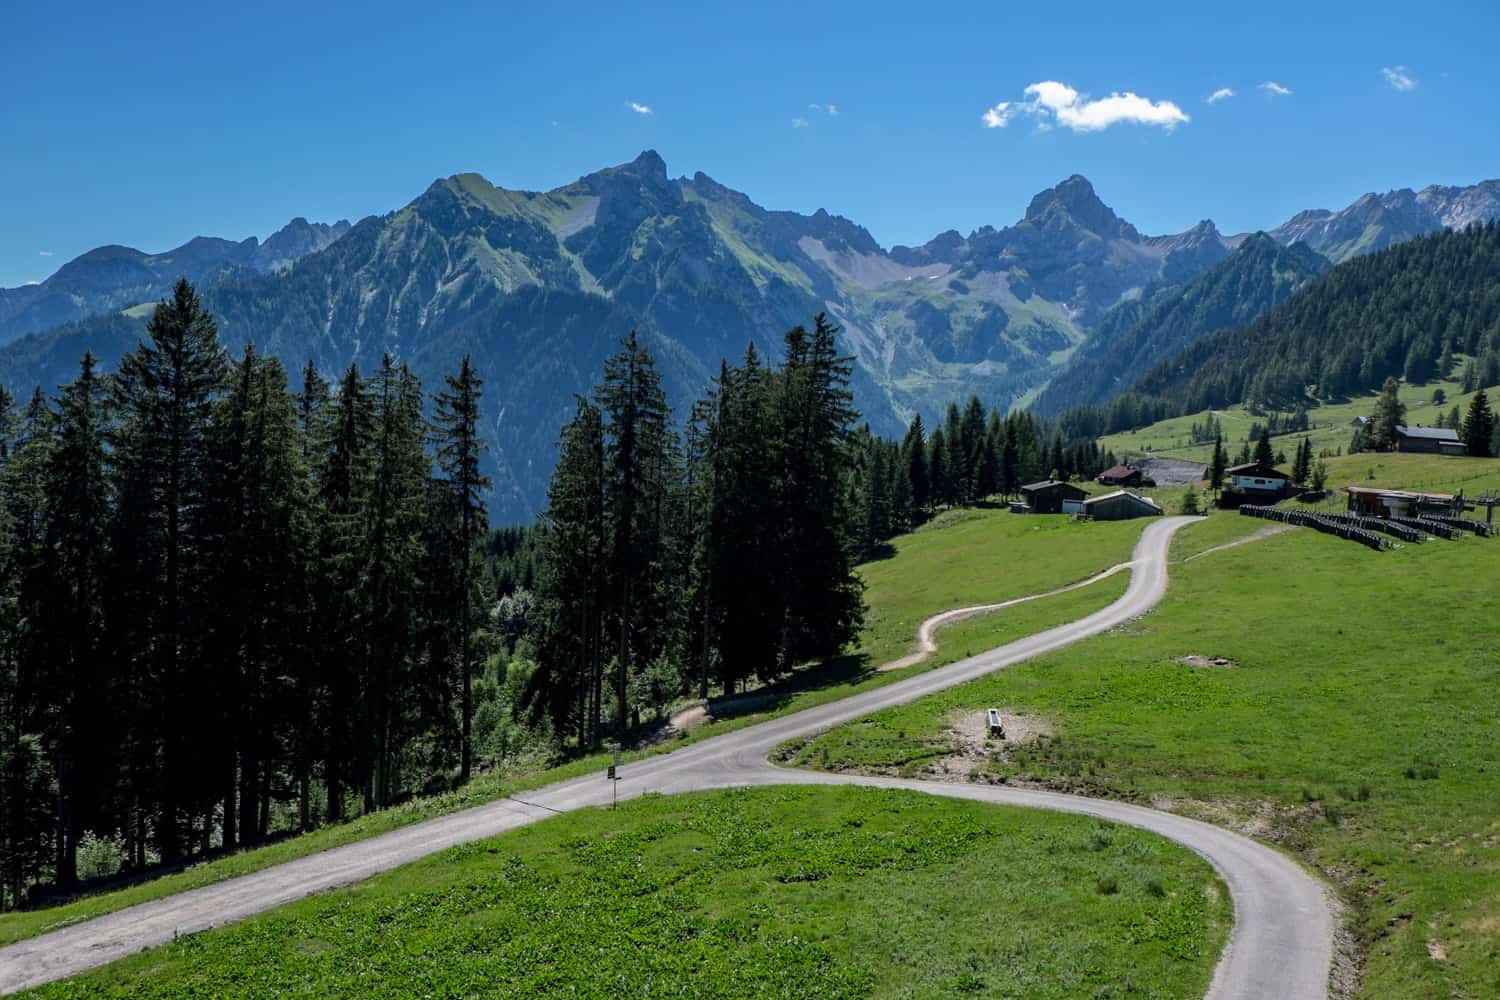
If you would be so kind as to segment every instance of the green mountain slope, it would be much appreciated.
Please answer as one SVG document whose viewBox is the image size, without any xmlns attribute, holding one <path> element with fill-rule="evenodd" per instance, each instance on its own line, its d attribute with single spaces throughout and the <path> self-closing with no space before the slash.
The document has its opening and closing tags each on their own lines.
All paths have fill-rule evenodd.
<svg viewBox="0 0 1500 1000">
<path fill-rule="evenodd" d="M 1101 403 L 1132 385 L 1141 375 L 1215 330 L 1250 322 L 1328 269 L 1328 262 L 1302 242 L 1285 248 L 1263 233 L 1248 237 L 1228 258 L 1184 284 L 1161 286 L 1139 299 L 1115 307 L 1106 314 L 1089 339 L 1040 395 L 1031 409 L 1048 416 L 1076 405 Z"/>
<path fill-rule="evenodd" d="M 1253 323 L 1220 331 L 1152 369 L 1135 384 L 1134 394 L 1160 402 L 1163 416 L 1244 402 L 1272 409 L 1285 409 L 1370 391 L 1392 375 L 1420 383 L 1437 374 L 1443 354 L 1476 356 L 1485 385 L 1500 364 L 1500 222 L 1437 233 L 1338 266 Z"/>
</svg>

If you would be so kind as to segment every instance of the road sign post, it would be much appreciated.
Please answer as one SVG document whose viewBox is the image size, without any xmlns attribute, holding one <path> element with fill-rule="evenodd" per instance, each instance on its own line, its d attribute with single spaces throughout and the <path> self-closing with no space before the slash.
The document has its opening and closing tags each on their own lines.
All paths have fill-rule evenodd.
<svg viewBox="0 0 1500 1000">
<path fill-rule="evenodd" d="M 612 762 L 607 769 L 607 780 L 611 781 L 612 791 L 612 809 L 617 808 L 618 796 L 618 784 L 619 778 L 617 770 L 620 764 L 621 752 L 617 745 L 612 751 Z"/>
</svg>

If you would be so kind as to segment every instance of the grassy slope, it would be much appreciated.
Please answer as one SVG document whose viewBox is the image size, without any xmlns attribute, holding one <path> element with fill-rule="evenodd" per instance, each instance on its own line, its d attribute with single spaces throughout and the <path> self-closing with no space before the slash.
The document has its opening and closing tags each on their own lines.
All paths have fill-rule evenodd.
<svg viewBox="0 0 1500 1000">
<path fill-rule="evenodd" d="M 1500 784 L 1500 642 L 1492 584 L 1500 567 L 1500 540 L 1435 541 L 1381 554 L 1303 529 L 1173 566 L 1168 598 L 1143 621 L 1001 674 L 835 730 L 799 751 L 801 761 L 822 766 L 921 772 L 948 736 L 942 719 L 949 711 L 1001 705 L 1048 719 L 1056 735 L 989 762 L 986 780 L 1020 781 L 1157 803 L 1275 840 L 1324 872 L 1351 902 L 1354 929 L 1366 952 L 1364 994 L 1373 997 L 1486 996 L 1500 994 L 1500 822 L 1495 815 Z M 1454 474 L 1471 494 L 1500 484 L 1500 463 L 1421 456 L 1361 455 L 1335 461 L 1333 481 L 1363 481 L 1372 468 L 1379 483 L 1397 484 Z M 1181 535 L 1175 560 L 1242 535 L 1266 523 L 1221 513 Z M 1229 657 L 1233 669 L 1199 669 L 1176 662 L 1187 654 Z"/>
<path fill-rule="evenodd" d="M 941 652 L 916 668 L 880 673 L 873 668 L 912 649 L 918 622 L 932 614 L 960 605 L 997 602 L 1066 585 L 1128 558 L 1144 521 L 1081 525 L 1060 517 L 1016 517 L 1002 510 L 950 511 L 916 532 L 893 541 L 895 557 L 862 566 L 870 610 L 864 632 L 852 654 L 833 663 L 806 670 L 764 691 L 769 697 L 754 711 L 695 729 L 683 738 L 625 756 L 628 760 L 852 694 L 958 658 L 950 651 L 977 645 L 978 639 L 965 642 L 959 629 L 984 628 L 983 620 L 940 633 Z M 217 859 L 123 889 L 91 895 L 49 908 L 0 914 L 0 944 L 9 943 L 132 905 L 258 870 L 392 830 L 420 820 L 603 768 L 607 758 L 597 753 L 551 769 L 535 765 L 480 777 L 459 792 L 415 802 L 260 848 Z M 1124 582 L 1124 576 L 1070 595 L 1071 602 L 1057 607 L 1051 600 L 1022 605 L 996 618 L 1017 635 L 1057 625 L 1112 600 L 1110 585 Z"/>
<path fill-rule="evenodd" d="M 30 995 L 43 996 L 444 997 L 481 995 L 552 996 L 1201 996 L 1231 920 L 1227 896 L 1205 861 L 1158 837 L 1084 818 L 866 789 L 774 788 L 636 800 L 615 811 L 591 810 L 445 852 L 348 890 L 318 896 L 235 926 L 194 936 Z"/>
<path fill-rule="evenodd" d="M 894 659 L 911 647 L 919 622 L 936 612 L 967 604 L 990 603 L 1050 590 L 1088 577 L 1129 558 L 1143 522 L 1080 523 L 1061 516 L 1017 516 L 1001 510 L 966 510 L 947 513 L 923 528 L 894 540 L 891 557 L 861 567 L 868 587 L 866 598 L 869 610 L 858 651 L 876 664 Z"/>
<path fill-rule="evenodd" d="M 1099 444 L 1121 456 L 1137 456 L 1148 454 L 1205 462 L 1211 460 L 1212 444 L 1192 445 L 1191 425 L 1205 422 L 1207 411 L 1158 422 L 1137 430 L 1118 433 L 1101 439 Z M 1331 453 L 1347 448 L 1353 433 L 1352 420 L 1358 416 L 1372 416 L 1377 394 L 1342 403 L 1324 405 L 1308 412 L 1312 430 L 1273 438 L 1273 444 L 1292 458 L 1296 442 L 1305 435 L 1311 439 L 1316 453 L 1326 450 Z M 1416 386 L 1401 384 L 1400 395 L 1408 409 L 1407 418 L 1414 425 L 1435 426 L 1440 414 L 1446 415 L 1456 402 L 1465 413 L 1474 394 L 1461 394 L 1459 381 L 1447 380 Z M 1254 423 L 1266 423 L 1266 417 L 1253 415 L 1240 405 L 1213 412 L 1222 425 L 1226 446 L 1232 460 Z M 1430 401 L 1433 391 L 1440 386 L 1449 399 L 1436 407 Z M 1493 398 L 1495 389 L 1486 391 Z"/>
</svg>

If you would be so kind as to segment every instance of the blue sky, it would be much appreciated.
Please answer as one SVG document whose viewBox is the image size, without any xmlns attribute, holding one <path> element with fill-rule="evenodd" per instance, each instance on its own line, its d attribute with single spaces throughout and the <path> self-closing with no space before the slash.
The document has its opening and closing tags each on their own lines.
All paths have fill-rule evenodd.
<svg viewBox="0 0 1500 1000">
<path fill-rule="evenodd" d="M 325 220 L 384 212 L 408 202 L 435 177 L 475 169 L 503 187 L 548 188 L 655 147 L 675 176 L 701 170 L 772 208 L 835 211 L 865 224 L 883 245 L 922 242 L 941 231 L 1015 222 L 1034 193 L 1075 172 L 1089 176 L 1105 201 L 1147 233 L 1178 231 L 1208 216 L 1229 232 L 1272 226 L 1303 207 L 1340 207 L 1364 191 L 1500 177 L 1499 72 L 1500 4 L 1290 3 L 1221 4 L 801 3 L 644 5 L 311 3 L 190 4 L 141 2 L 9 4 L 0 27 L 0 286 L 41 279 L 75 254 L 108 242 L 159 252 L 198 234 L 263 237 L 295 215 Z"/>
</svg>

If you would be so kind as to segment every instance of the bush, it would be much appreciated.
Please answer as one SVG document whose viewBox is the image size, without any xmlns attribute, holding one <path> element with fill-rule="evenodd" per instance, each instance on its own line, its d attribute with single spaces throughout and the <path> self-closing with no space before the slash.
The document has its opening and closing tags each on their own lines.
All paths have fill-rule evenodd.
<svg viewBox="0 0 1500 1000">
<path fill-rule="evenodd" d="M 682 687 L 684 676 L 684 669 L 673 657 L 663 654 L 649 664 L 644 669 L 629 680 L 629 696 L 632 703 L 644 709 L 650 709 L 655 716 L 660 716 L 668 705 L 676 698 Z"/>
<path fill-rule="evenodd" d="M 100 837 L 90 832 L 83 835 L 77 847 L 77 865 L 79 878 L 85 881 L 117 875 L 123 867 L 125 859 L 125 851 L 123 839 L 119 837 Z"/>
<path fill-rule="evenodd" d="M 1196 490 L 1190 490 L 1183 495 L 1180 507 L 1180 513 L 1184 515 L 1198 515 L 1202 512 L 1197 492 Z"/>
</svg>

